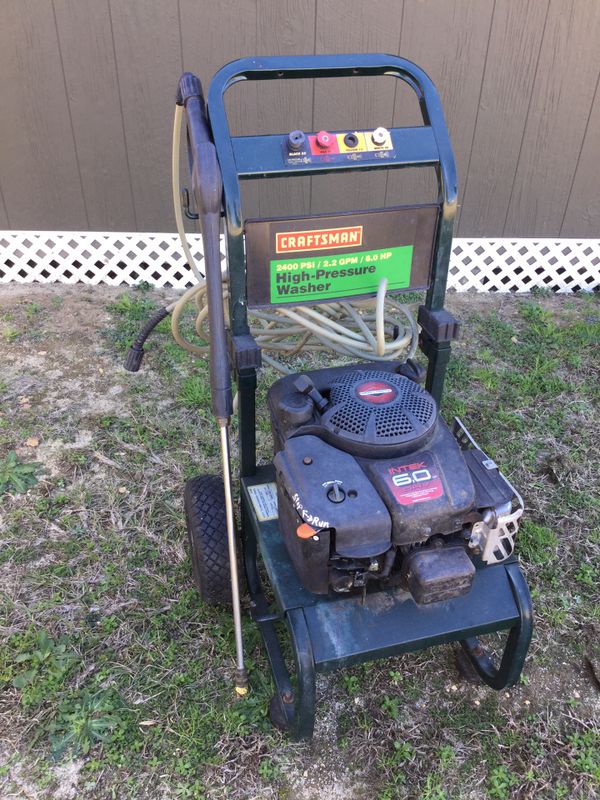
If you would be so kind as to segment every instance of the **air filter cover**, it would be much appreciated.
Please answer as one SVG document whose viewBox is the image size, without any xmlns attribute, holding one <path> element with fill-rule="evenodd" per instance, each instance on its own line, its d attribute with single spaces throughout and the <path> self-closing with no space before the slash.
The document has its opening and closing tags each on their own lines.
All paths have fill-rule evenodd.
<svg viewBox="0 0 600 800">
<path fill-rule="evenodd" d="M 327 438 L 346 451 L 367 457 L 390 453 L 410 452 L 422 446 L 430 437 L 434 430 L 437 418 L 437 405 L 432 396 L 415 382 L 396 373 L 372 370 L 353 370 L 335 378 L 330 387 L 330 406 L 321 418 L 321 424 L 328 432 Z"/>
</svg>

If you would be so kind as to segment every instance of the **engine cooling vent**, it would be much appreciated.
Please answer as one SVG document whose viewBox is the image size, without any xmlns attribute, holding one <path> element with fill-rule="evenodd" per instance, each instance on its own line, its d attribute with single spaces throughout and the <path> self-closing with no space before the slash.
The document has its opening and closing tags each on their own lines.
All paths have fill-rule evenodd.
<svg viewBox="0 0 600 800">
<path fill-rule="evenodd" d="M 423 441 L 433 430 L 437 417 L 437 407 L 434 398 L 416 383 L 395 373 L 372 370 L 348 371 L 334 381 L 330 388 L 330 406 L 321 419 L 321 423 L 343 448 L 351 451 L 356 450 L 351 444 L 360 445 L 360 450 L 365 454 L 365 448 L 383 445 L 400 447 L 406 451 L 421 445 Z"/>
</svg>

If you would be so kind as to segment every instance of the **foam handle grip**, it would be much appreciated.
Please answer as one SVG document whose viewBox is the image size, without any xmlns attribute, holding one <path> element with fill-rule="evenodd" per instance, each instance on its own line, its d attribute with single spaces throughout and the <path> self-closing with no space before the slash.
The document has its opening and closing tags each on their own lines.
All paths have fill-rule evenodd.
<svg viewBox="0 0 600 800">
<path fill-rule="evenodd" d="M 179 90 L 187 115 L 192 184 L 193 192 L 203 239 L 210 335 L 210 361 L 212 406 L 213 412 L 218 419 L 229 419 L 233 410 L 232 386 L 223 307 L 221 261 L 219 242 L 220 232 L 220 217 L 222 198 L 222 181 L 215 148 L 212 140 L 200 81 L 190 73 L 184 73 L 180 81 Z"/>
<path fill-rule="evenodd" d="M 199 79 L 192 72 L 185 72 L 180 77 L 176 99 L 177 105 L 185 105 L 188 99 L 192 97 L 200 98 L 204 100 L 203 90 Z"/>
</svg>

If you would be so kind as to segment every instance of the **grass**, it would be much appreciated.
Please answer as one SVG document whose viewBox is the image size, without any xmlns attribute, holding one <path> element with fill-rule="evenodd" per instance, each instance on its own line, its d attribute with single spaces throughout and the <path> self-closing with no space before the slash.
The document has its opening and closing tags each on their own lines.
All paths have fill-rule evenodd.
<svg viewBox="0 0 600 800">
<path fill-rule="evenodd" d="M 430 800 L 480 798 L 592 798 L 600 792 L 598 668 L 600 509 L 596 451 L 600 364 L 600 310 L 596 297 L 450 298 L 450 305 L 463 320 L 464 339 L 454 347 L 443 410 L 446 416 L 457 413 L 524 495 L 527 509 L 517 546 L 535 600 L 536 632 L 521 685 L 502 693 L 461 682 L 455 670 L 451 646 L 357 667 L 319 680 L 318 726 L 313 743 L 290 743 L 269 725 L 266 712 L 273 688 L 257 631 L 245 615 L 244 627 L 252 687 L 248 700 L 236 701 L 232 691 L 234 640 L 229 614 L 202 606 L 191 583 L 182 512 L 182 485 L 193 473 L 219 471 L 218 441 L 209 411 L 208 367 L 174 348 L 165 322 L 149 342 L 142 371 L 125 375 L 119 364 L 138 325 L 166 299 L 147 289 L 123 293 L 100 289 L 32 287 L 20 300 L 1 305 L 6 359 L 0 398 L 0 464 L 8 475 L 29 464 L 30 486 L 7 485 L 0 512 L 0 658 L 1 796 L 108 798 L 336 798 Z M 259 386 L 258 439 L 261 459 L 269 459 L 271 446 L 264 392 L 275 376 L 267 370 Z"/>
</svg>

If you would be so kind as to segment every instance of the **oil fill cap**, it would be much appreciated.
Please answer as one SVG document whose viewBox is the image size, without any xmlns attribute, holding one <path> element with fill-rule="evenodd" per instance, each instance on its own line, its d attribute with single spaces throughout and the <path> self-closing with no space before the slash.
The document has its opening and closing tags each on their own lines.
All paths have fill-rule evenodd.
<svg viewBox="0 0 600 800">
<path fill-rule="evenodd" d="M 316 138 L 316 142 L 317 146 L 323 149 L 327 149 L 331 146 L 333 139 L 332 134 L 326 131 L 322 130 L 317 133 Z"/>
<path fill-rule="evenodd" d="M 389 133 L 387 129 L 383 127 L 379 127 L 375 129 L 371 135 L 372 142 L 376 145 L 383 145 L 386 143 Z"/>
</svg>

